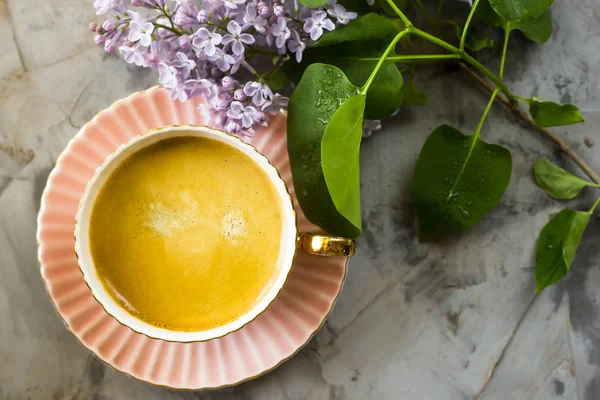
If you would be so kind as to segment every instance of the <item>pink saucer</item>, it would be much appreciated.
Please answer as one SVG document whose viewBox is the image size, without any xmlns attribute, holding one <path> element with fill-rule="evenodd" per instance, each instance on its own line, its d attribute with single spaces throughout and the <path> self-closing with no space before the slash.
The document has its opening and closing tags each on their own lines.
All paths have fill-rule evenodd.
<svg viewBox="0 0 600 400">
<path fill-rule="evenodd" d="M 51 300 L 68 328 L 83 345 L 100 359 L 118 370 L 135 378 L 152 384 L 181 389 L 206 389 L 234 385 L 257 377 L 273 369 L 290 358 L 306 344 L 321 326 L 331 310 L 340 292 L 346 271 L 347 259 L 313 256 L 300 252 L 287 282 L 280 295 L 264 313 L 240 330 L 224 337 L 206 342 L 184 343 L 163 342 L 134 332 L 113 319 L 92 296 L 77 265 L 74 249 L 75 213 L 86 184 L 107 156 L 121 144 L 134 136 L 165 125 L 187 124 L 204 125 L 203 117 L 195 110 L 202 100 L 197 98 L 184 103 L 171 100 L 166 90 L 156 87 L 143 92 L 139 92 L 119 101 L 100 113 L 80 130 L 61 155 L 49 178 L 41 200 L 37 236 L 42 277 Z M 269 126 L 248 139 L 280 172 L 296 201 L 287 151 L 286 130 L 286 115 L 282 113 L 271 119 Z M 318 228 L 309 222 L 296 204 L 299 231 L 317 232 Z"/>
</svg>

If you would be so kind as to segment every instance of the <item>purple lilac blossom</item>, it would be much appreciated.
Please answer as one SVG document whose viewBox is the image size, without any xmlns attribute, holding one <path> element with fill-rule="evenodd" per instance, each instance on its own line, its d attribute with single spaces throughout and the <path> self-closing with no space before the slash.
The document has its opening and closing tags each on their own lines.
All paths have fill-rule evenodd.
<svg viewBox="0 0 600 400">
<path fill-rule="evenodd" d="M 140 14 L 132 11 L 129 11 L 128 13 L 131 19 L 129 26 L 129 31 L 128 40 L 133 43 L 138 42 L 143 46 L 147 47 L 151 44 L 152 40 L 151 36 L 154 30 L 154 24 L 145 20 Z"/>
<path fill-rule="evenodd" d="M 235 21 L 230 21 L 227 26 L 227 29 L 229 33 L 224 36 L 222 42 L 225 45 L 232 43 L 231 47 L 233 52 L 235 56 L 240 56 L 245 53 L 245 49 L 244 44 L 250 45 L 255 42 L 254 37 L 246 33 L 242 33 L 242 27 Z"/>
<path fill-rule="evenodd" d="M 195 36 L 192 40 L 192 46 L 195 50 L 199 52 L 203 52 L 207 56 L 213 56 L 217 49 L 217 45 L 221 44 L 222 39 L 222 35 L 218 33 L 209 31 L 206 27 L 201 27 L 195 34 Z"/>
<path fill-rule="evenodd" d="M 271 26 L 271 34 L 276 38 L 275 43 L 277 48 L 281 50 L 285 51 L 286 41 L 291 37 L 291 32 L 287 24 L 287 19 L 281 16 L 277 18 L 277 22 Z"/>
<path fill-rule="evenodd" d="M 184 79 L 187 79 L 190 75 L 192 70 L 196 67 L 196 63 L 193 59 L 189 59 L 185 53 L 179 52 L 176 55 L 176 60 L 172 62 L 172 66 L 176 68 L 181 74 Z"/>
<path fill-rule="evenodd" d="M 158 69 L 160 83 L 169 91 L 172 98 L 183 101 L 196 97 L 206 98 L 197 109 L 215 127 L 240 136 L 249 135 L 269 122 L 269 116 L 287 107 L 288 98 L 273 92 L 263 78 L 268 70 L 258 71 L 252 64 L 259 55 L 279 54 L 273 64 L 277 69 L 289 58 L 301 63 L 304 51 L 325 33 L 356 18 L 357 14 L 347 10 L 333 0 L 322 7 L 311 9 L 294 2 L 288 9 L 284 0 L 178 0 L 166 7 L 164 0 L 130 0 L 131 7 L 125 5 L 124 0 L 93 0 L 96 13 L 107 17 L 103 24 L 90 24 L 89 29 L 95 33 L 95 42 L 109 52 L 118 50 L 127 63 Z M 247 76 L 257 76 L 250 81 Z M 146 9 L 138 14 L 140 8 Z"/>
<path fill-rule="evenodd" d="M 121 11 L 125 8 L 122 0 L 95 0 L 93 5 L 96 10 L 96 15 L 102 15 L 108 13 L 114 15 L 114 11 Z"/>
<path fill-rule="evenodd" d="M 258 15 L 264 18 L 268 18 L 272 15 L 272 11 L 271 8 L 264 2 L 262 1 L 258 3 L 257 8 Z"/>
<path fill-rule="evenodd" d="M 267 23 L 266 19 L 258 13 L 256 6 L 252 1 L 246 7 L 246 13 L 243 18 L 244 23 L 255 28 L 258 32 L 262 33 L 265 32 L 265 26 Z"/>
<path fill-rule="evenodd" d="M 236 120 L 240 120 L 243 127 L 247 129 L 251 127 L 257 120 L 258 116 L 258 112 L 256 108 L 252 106 L 246 106 L 241 102 L 237 101 L 233 101 L 230 106 L 229 110 L 227 112 L 227 116 L 232 119 Z"/>
<path fill-rule="evenodd" d="M 304 31 L 310 34 L 310 38 L 315 41 L 319 39 L 323 34 L 324 29 L 331 31 L 335 29 L 335 26 L 331 20 L 327 18 L 327 13 L 323 11 L 318 11 L 313 14 L 308 18 L 304 24 Z"/>
<path fill-rule="evenodd" d="M 286 15 L 286 11 L 284 6 L 280 4 L 276 4 L 273 8 L 273 14 L 277 17 L 282 17 Z"/>
<path fill-rule="evenodd" d="M 334 4 L 332 8 L 327 10 L 327 13 L 331 16 L 337 19 L 337 22 L 344 25 L 357 17 L 357 12 L 352 12 L 346 11 L 345 7 L 340 4 Z"/>
<path fill-rule="evenodd" d="M 212 56 L 208 56 L 208 60 L 216 64 L 217 68 L 223 72 L 226 72 L 230 70 L 231 66 L 235 64 L 236 62 L 235 58 L 229 54 L 227 54 L 223 49 L 217 48 Z"/>
<path fill-rule="evenodd" d="M 164 62 L 158 63 L 159 81 L 166 89 L 174 89 L 178 84 L 178 72 L 175 67 L 171 66 Z"/>
<path fill-rule="evenodd" d="M 144 66 L 145 62 L 145 59 L 143 55 L 137 48 L 130 46 L 122 46 L 118 48 L 124 59 L 127 63 L 132 63 L 138 66 Z"/>
<path fill-rule="evenodd" d="M 300 63 L 302 59 L 303 52 L 306 47 L 306 45 L 304 41 L 303 42 L 301 38 L 297 31 L 293 31 L 291 40 L 288 42 L 288 46 L 289 50 L 293 53 L 295 53 L 295 57 L 297 62 Z"/>
<path fill-rule="evenodd" d="M 363 134 L 363 138 L 367 138 L 371 136 L 373 132 L 380 130 L 382 127 L 381 120 L 363 120 L 363 126 L 362 124 Z"/>
<path fill-rule="evenodd" d="M 226 7 L 230 9 L 237 9 L 238 7 L 238 5 L 242 5 L 247 2 L 245 1 L 247 0 L 225 0 L 223 1 L 225 6 Z"/>
<path fill-rule="evenodd" d="M 174 23 L 180 26 L 185 30 L 189 30 L 195 25 L 199 25 L 198 15 L 199 11 L 196 5 L 194 0 L 181 0 L 178 4 L 177 10 L 174 15 L 173 18 Z"/>
<path fill-rule="evenodd" d="M 137 7 L 154 8 L 157 6 L 163 7 L 165 4 L 164 0 L 131 0 L 131 2 L 132 6 Z"/>
</svg>

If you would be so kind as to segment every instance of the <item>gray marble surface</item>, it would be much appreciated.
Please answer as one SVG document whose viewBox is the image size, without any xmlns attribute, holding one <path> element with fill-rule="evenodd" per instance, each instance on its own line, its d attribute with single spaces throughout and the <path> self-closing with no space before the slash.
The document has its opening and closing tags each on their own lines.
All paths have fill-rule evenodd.
<svg viewBox="0 0 600 400">
<path fill-rule="evenodd" d="M 362 146 L 364 231 L 341 296 L 326 325 L 303 351 L 270 374 L 237 387 L 211 392 L 175 392 L 134 381 L 99 362 L 78 344 L 55 314 L 42 285 L 37 264 L 35 234 L 40 195 L 54 162 L 67 142 L 88 119 L 120 97 L 155 84 L 153 72 L 134 68 L 96 48 L 86 25 L 95 17 L 90 0 L 0 0 L 0 400 L 50 399 L 57 400 L 167 399 L 264 400 L 476 399 L 593 400 L 600 398 L 600 219 L 594 217 L 569 276 L 557 286 L 534 295 L 534 247 L 539 230 L 564 204 L 547 198 L 531 179 L 533 161 L 542 154 L 575 171 L 571 162 L 555 150 L 551 142 L 518 121 L 500 106 L 494 106 L 482 133 L 485 139 L 511 148 L 515 164 L 510 185 L 499 207 L 467 233 L 430 244 L 419 244 L 414 235 L 408 189 L 416 157 L 428 133 L 439 124 L 450 123 L 465 131 L 474 130 L 487 98 L 463 73 L 439 68 L 428 68 L 419 75 L 420 85 L 429 91 L 432 103 L 429 107 L 406 109 Z M 596 0 L 564 0 L 553 5 L 555 34 L 544 47 L 528 43 L 518 33 L 511 39 L 506 76 L 509 85 L 522 95 L 578 104 L 588 123 L 555 130 L 596 169 L 600 172 L 600 98 L 597 91 L 600 72 L 600 3 Z M 569 206 L 588 209 L 596 194 L 589 190 Z M 484 55 L 491 66 L 497 65 L 497 53 Z"/>
</svg>

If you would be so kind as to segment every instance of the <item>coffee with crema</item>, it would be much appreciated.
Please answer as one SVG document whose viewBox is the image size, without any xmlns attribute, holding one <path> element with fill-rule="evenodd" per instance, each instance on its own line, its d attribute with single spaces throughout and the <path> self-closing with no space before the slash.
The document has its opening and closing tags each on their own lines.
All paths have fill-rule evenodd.
<svg viewBox="0 0 600 400">
<path fill-rule="evenodd" d="M 103 186 L 93 206 L 89 234 L 91 253 L 94 265 L 103 284 L 112 297 L 131 314 L 155 326 L 180 331 L 198 331 L 219 327 L 237 319 L 252 309 L 269 289 L 277 274 L 284 220 L 281 201 L 267 174 L 249 157 L 228 145 L 212 139 L 195 137 L 177 137 L 160 141 L 136 152 L 119 165 Z"/>
</svg>

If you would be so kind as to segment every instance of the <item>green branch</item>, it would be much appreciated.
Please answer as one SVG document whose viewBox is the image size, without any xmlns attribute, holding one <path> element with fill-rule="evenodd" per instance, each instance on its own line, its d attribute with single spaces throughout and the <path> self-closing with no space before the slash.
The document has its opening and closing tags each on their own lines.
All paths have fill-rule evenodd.
<svg viewBox="0 0 600 400">
<path fill-rule="evenodd" d="M 414 27 L 412 23 L 401 10 L 399 10 L 392 0 L 387 0 L 388 3 L 406 26 L 406 28 L 403 32 L 415 35 L 436 44 L 445 49 L 460 56 L 464 60 L 470 64 L 495 83 L 498 88 L 513 102 L 517 101 L 514 94 L 507 88 L 502 79 L 498 77 L 473 57 L 464 51 L 464 41 L 466 38 L 466 32 L 476 8 L 479 0 L 475 0 L 475 4 L 470 13 L 461 39 L 461 48 L 458 48 L 445 41 L 426 32 Z"/>
<path fill-rule="evenodd" d="M 507 52 L 509 37 L 511 31 L 510 26 L 510 22 L 508 22 L 505 31 L 504 39 L 503 48 L 500 67 L 499 74 L 499 78 L 503 80 L 504 73 L 504 69 Z"/>
<path fill-rule="evenodd" d="M 390 56 L 386 57 L 385 61 L 391 61 L 395 63 L 404 63 L 408 64 L 415 63 L 431 61 L 433 62 L 451 59 L 461 59 L 460 55 L 452 54 L 428 54 L 424 55 L 402 55 Z M 381 57 L 323 57 L 322 61 L 334 60 L 357 61 L 377 61 L 381 59 Z"/>
<path fill-rule="evenodd" d="M 473 5 L 471 9 L 463 29 L 460 41 L 460 51 L 464 51 L 467 32 L 474 14 L 478 5 L 479 1 L 480 0 L 474 0 Z"/>
<path fill-rule="evenodd" d="M 182 33 L 178 31 L 177 30 L 161 24 L 154 22 L 153 21 L 153 25 L 157 28 L 161 28 L 172 32 L 178 36 L 182 36 Z"/>
<path fill-rule="evenodd" d="M 486 118 L 494 101 L 500 90 L 498 86 L 492 93 L 488 103 L 481 118 L 477 128 L 475 132 L 475 136 L 479 137 L 481 129 Z M 500 65 L 500 79 L 502 79 L 505 64 L 506 60 L 506 50 L 504 51 L 501 58 Z M 504 47 L 505 50 L 507 45 L 510 32 L 510 29 L 507 29 L 506 31 Z"/>
<path fill-rule="evenodd" d="M 387 0 L 387 1 L 390 6 L 399 17 L 405 25 L 406 27 L 410 27 L 413 25 L 412 23 L 406 16 L 396 5 L 392 0 Z"/>
<path fill-rule="evenodd" d="M 398 41 L 404 36 L 409 33 L 409 28 L 406 29 L 398 33 L 388 46 L 380 58 L 373 71 L 364 85 L 361 89 L 361 93 L 364 94 L 367 92 L 372 82 L 376 76 L 379 70 L 385 61 L 388 55 L 395 47 Z"/>
<path fill-rule="evenodd" d="M 436 44 L 445 49 L 460 56 L 464 60 L 470 64 L 495 83 L 498 88 L 512 101 L 516 101 L 515 95 L 507 88 L 503 81 L 473 57 L 466 52 L 428 33 L 414 27 L 406 28 L 410 33 Z"/>
<path fill-rule="evenodd" d="M 591 215 L 595 210 L 596 208 L 600 203 L 600 196 L 596 201 L 595 203 L 589 211 L 588 213 Z"/>
<path fill-rule="evenodd" d="M 408 55 L 390 56 L 386 58 L 386 61 L 393 61 L 396 63 L 410 63 L 422 61 L 435 61 L 453 59 L 461 59 L 460 55 L 456 54 L 430 54 L 426 55 Z"/>
<path fill-rule="evenodd" d="M 463 174 L 477 144 L 479 140 L 481 130 L 484 122 L 498 93 L 499 93 L 499 89 L 497 87 L 493 92 L 475 131 L 473 136 L 474 136 L 470 147 L 465 160 L 459 173 L 450 191 L 446 200 L 450 200 L 455 193 L 456 186 L 457 186 Z"/>
<path fill-rule="evenodd" d="M 165 6 L 162 7 L 158 5 L 154 8 L 156 8 L 159 10 L 166 16 L 169 21 L 171 25 L 170 29 L 164 26 L 160 26 L 163 28 L 171 31 L 179 35 L 179 36 L 183 35 L 178 31 L 176 30 L 175 26 L 176 26 L 171 16 L 168 11 L 168 8 Z"/>
<path fill-rule="evenodd" d="M 388 3 L 406 26 L 406 28 L 403 32 L 415 35 L 436 44 L 449 51 L 460 56 L 465 61 L 472 65 L 476 69 L 495 83 L 498 88 L 502 91 L 511 102 L 517 102 L 515 95 L 507 88 L 502 79 L 497 76 L 473 57 L 464 51 L 464 41 L 466 38 L 466 32 L 476 8 L 479 0 L 475 0 L 475 4 L 470 13 L 461 39 L 461 48 L 458 48 L 443 40 L 426 32 L 414 27 L 412 23 L 400 9 L 395 4 L 392 0 L 387 0 Z"/>
<path fill-rule="evenodd" d="M 499 92 L 499 88 L 496 88 L 492 94 L 487 105 L 475 131 L 475 136 L 478 137 L 480 136 L 480 132 L 482 128 L 484 122 L 487 116 L 496 97 Z"/>
</svg>

